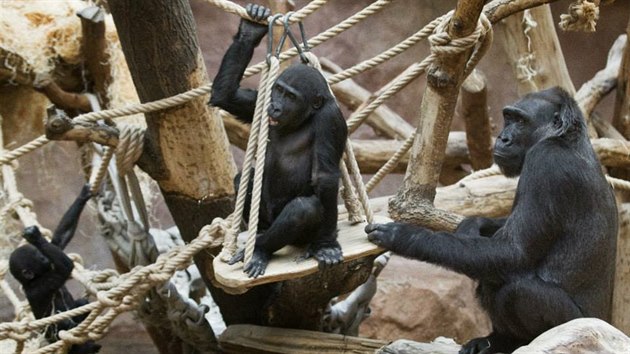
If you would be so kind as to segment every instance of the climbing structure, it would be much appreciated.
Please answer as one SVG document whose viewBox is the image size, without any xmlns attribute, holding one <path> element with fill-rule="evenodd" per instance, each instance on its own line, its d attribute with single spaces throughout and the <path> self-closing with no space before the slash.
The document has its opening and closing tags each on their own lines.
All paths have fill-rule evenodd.
<svg viewBox="0 0 630 354">
<path fill-rule="evenodd" d="M 238 245 L 237 237 L 245 198 L 240 198 L 232 215 L 225 219 L 218 218 L 200 230 L 197 238 L 186 245 L 177 246 L 159 256 L 147 256 L 151 263 L 139 264 L 123 275 L 111 270 L 89 271 L 83 268 L 78 256 L 73 276 L 82 283 L 95 300 L 87 305 L 35 321 L 24 313 L 24 305 L 2 278 L 6 272 L 6 262 L 0 261 L 0 285 L 16 308 L 17 321 L 0 324 L 0 339 L 13 339 L 16 343 L 16 351 L 21 353 L 25 344 L 34 334 L 52 323 L 81 314 L 88 314 L 87 318 L 72 330 L 59 332 L 60 340 L 42 347 L 36 352 L 43 353 L 65 350 L 72 344 L 102 338 L 114 318 L 123 312 L 133 310 L 142 305 L 147 293 L 165 284 L 175 272 L 190 266 L 194 255 L 211 246 L 216 246 L 224 239 L 224 253 L 214 261 L 217 280 L 231 293 L 241 293 L 255 285 L 302 276 L 317 271 L 317 264 L 312 260 L 297 264 L 289 247 L 276 253 L 264 276 L 248 280 L 241 270 L 242 264 L 227 266 L 224 260 L 232 255 Z M 328 77 L 328 82 L 333 85 L 373 68 L 400 54 L 418 42 L 427 39 L 431 46 L 431 54 L 423 60 L 413 64 L 400 75 L 387 84 L 347 120 L 349 132 L 353 132 L 384 102 L 426 71 L 432 65 L 436 65 L 454 55 L 466 56 L 462 77 L 471 73 L 492 42 L 492 23 L 502 18 L 493 11 L 504 3 L 498 0 L 490 3 L 474 24 L 471 33 L 460 38 L 451 36 L 449 29 L 455 11 L 436 19 L 409 37 L 382 53 Z M 112 124 L 113 119 L 135 114 L 153 112 L 175 107 L 196 98 L 208 95 L 211 90 L 210 84 L 157 101 L 132 105 L 117 109 L 97 111 L 80 115 L 67 122 L 72 127 L 81 126 L 93 131 L 112 129 L 116 133 L 98 142 L 105 147 L 97 147 L 101 161 L 90 179 L 94 191 L 98 190 L 109 168 L 109 177 L 125 185 L 142 150 L 144 128 L 138 125 Z M 364 187 L 352 146 L 348 142 L 342 170 L 343 194 L 349 221 L 339 221 L 339 239 L 347 261 L 382 251 L 367 241 L 363 232 L 364 222 L 383 222 L 389 219 L 372 213 L 367 194 L 386 175 L 395 167 L 417 139 L 416 134 L 410 134 L 398 150 Z M 243 167 L 244 175 L 241 185 L 246 187 L 250 166 L 255 166 L 256 173 L 263 171 L 267 124 L 262 115 L 268 102 L 269 89 L 278 73 L 280 63 L 299 55 L 298 48 L 292 48 L 265 62 L 251 66 L 246 72 L 245 77 L 262 72 L 260 95 L 261 103 L 257 108 L 258 113 L 250 131 L 249 142 Z M 378 0 L 332 28 L 309 39 L 309 47 L 315 47 L 348 29 L 392 2 L 391 0 Z M 5 184 L 10 173 L 8 164 L 27 153 L 51 142 L 44 135 L 26 145 L 2 154 L 0 161 L 3 165 Z M 251 256 L 256 233 L 257 196 L 255 192 L 246 245 L 245 263 Z M 292 23 L 300 21 L 328 1 L 311 1 L 289 19 Z M 246 17 L 246 11 L 234 3 L 224 0 L 207 0 L 207 2 L 227 11 Z M 132 206 L 126 205 L 126 217 L 133 219 Z M 310 64 L 317 65 L 317 58 L 308 52 Z M 617 186 L 629 187 L 627 181 L 614 180 Z M 50 115 L 49 120 L 66 121 L 58 115 Z M 36 223 L 19 216 L 25 225 Z M 117 167 L 115 171 L 111 168 L 113 155 Z M 263 177 L 253 176 L 255 186 Z M 145 229 L 148 225 L 146 221 L 139 221 Z M 496 14 L 492 19 L 486 12 Z M 284 18 L 277 18 L 278 23 L 282 23 Z"/>
</svg>

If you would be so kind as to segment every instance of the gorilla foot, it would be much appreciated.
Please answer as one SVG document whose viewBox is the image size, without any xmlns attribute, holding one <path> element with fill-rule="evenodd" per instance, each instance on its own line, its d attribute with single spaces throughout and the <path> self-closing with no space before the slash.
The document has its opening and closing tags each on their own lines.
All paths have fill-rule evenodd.
<svg viewBox="0 0 630 354">
<path fill-rule="evenodd" d="M 339 243 L 335 241 L 334 243 L 318 244 L 313 244 L 309 245 L 309 246 L 304 254 L 296 259 L 297 263 L 312 257 L 318 261 L 318 265 L 320 269 L 341 263 L 343 260 L 343 254 Z"/>
<path fill-rule="evenodd" d="M 252 258 L 249 263 L 245 264 L 244 271 L 250 278 L 256 278 L 259 276 L 264 275 L 267 266 L 269 262 L 269 256 L 264 250 L 255 249 Z"/>
</svg>

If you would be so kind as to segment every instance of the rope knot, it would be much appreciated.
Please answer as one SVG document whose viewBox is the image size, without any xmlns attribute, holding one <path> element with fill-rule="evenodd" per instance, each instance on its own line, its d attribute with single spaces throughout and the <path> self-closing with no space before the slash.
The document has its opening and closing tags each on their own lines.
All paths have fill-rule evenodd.
<svg viewBox="0 0 630 354">
<path fill-rule="evenodd" d="M 88 338 L 84 337 L 86 336 L 79 335 L 75 335 L 69 331 L 65 330 L 59 330 L 58 335 L 59 339 L 66 343 L 72 344 L 73 345 L 77 344 L 81 344 L 87 341 Z"/>
<path fill-rule="evenodd" d="M 569 14 L 562 14 L 560 17 L 560 21 L 559 26 L 565 31 L 574 31 L 595 32 L 597 21 L 599 18 L 599 0 L 592 1 L 586 0 L 579 0 L 571 4 L 568 9 Z"/>
<path fill-rule="evenodd" d="M 107 307 L 116 307 L 120 305 L 121 301 L 120 299 L 116 300 L 111 298 L 109 292 L 104 291 L 100 291 L 96 293 L 97 300 L 102 304 Z"/>
</svg>

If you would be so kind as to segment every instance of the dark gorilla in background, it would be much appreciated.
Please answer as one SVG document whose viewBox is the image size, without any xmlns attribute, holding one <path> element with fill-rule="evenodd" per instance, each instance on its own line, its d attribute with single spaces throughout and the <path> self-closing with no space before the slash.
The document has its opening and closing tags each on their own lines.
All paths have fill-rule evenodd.
<svg viewBox="0 0 630 354">
<path fill-rule="evenodd" d="M 51 243 L 45 239 L 37 226 L 26 227 L 22 236 L 30 243 L 19 247 L 12 252 L 9 261 L 10 271 L 14 278 L 20 282 L 35 318 L 39 319 L 87 304 L 87 299 L 74 300 L 64 284 L 70 276 L 74 266 L 72 260 L 62 251 L 72 239 L 75 233 L 81 213 L 91 196 L 89 185 L 85 185 L 80 194 L 63 216 L 53 235 Z M 48 327 L 45 334 L 47 341 L 52 342 L 57 340 L 58 331 L 71 329 L 83 320 L 87 314 L 58 322 Z M 88 341 L 82 344 L 72 345 L 68 353 L 81 354 L 97 353 L 101 347 L 93 341 Z"/>
<path fill-rule="evenodd" d="M 308 245 L 306 257 L 314 256 L 321 267 L 336 264 L 342 261 L 342 253 L 337 238 L 337 200 L 340 172 L 339 166 L 347 138 L 347 126 L 339 108 L 322 74 L 317 70 L 304 64 L 296 64 L 284 71 L 273 85 L 268 113 L 270 126 L 263 182 L 258 231 L 253 258 L 243 269 L 251 278 L 264 274 L 270 255 L 286 245 Z M 256 47 L 267 32 L 267 26 L 241 19 L 239 30 L 224 57 L 219 70 L 214 80 L 210 104 L 224 109 L 246 123 L 252 123 L 258 91 L 238 87 L 240 81 Z M 249 14 L 255 20 L 267 19 L 271 11 L 264 7 L 250 4 L 246 7 Z M 242 250 L 229 263 L 233 264 L 244 259 Z M 249 201 L 244 210 L 249 210 Z M 236 179 L 238 188 L 239 175 Z"/>
<path fill-rule="evenodd" d="M 494 158 L 506 176 L 520 176 L 512 211 L 508 218 L 494 219 L 471 216 L 462 221 L 454 233 L 432 231 L 422 227 L 401 223 L 367 225 L 366 230 L 371 241 L 398 254 L 447 267 L 479 281 L 477 296 L 492 320 L 493 332 L 487 337 L 474 339 L 464 345 L 460 353 L 466 354 L 481 353 L 511 352 L 550 328 L 580 317 L 593 317 L 610 320 L 618 225 L 615 199 L 588 138 L 585 121 L 575 101 L 559 87 L 527 95 L 513 105 L 503 108 L 505 127 L 496 140 Z"/>
</svg>

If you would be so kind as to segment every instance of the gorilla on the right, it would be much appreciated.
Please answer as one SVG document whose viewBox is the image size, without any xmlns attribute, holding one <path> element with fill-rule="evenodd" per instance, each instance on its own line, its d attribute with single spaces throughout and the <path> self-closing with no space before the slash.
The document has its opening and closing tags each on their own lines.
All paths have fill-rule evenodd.
<svg viewBox="0 0 630 354">
<path fill-rule="evenodd" d="M 462 347 L 460 354 L 511 352 L 553 327 L 579 317 L 595 317 L 610 321 L 618 226 L 617 211 L 614 195 L 604 176 L 599 162 L 589 140 L 585 121 L 575 100 L 558 87 L 530 94 L 503 110 L 505 126 L 495 142 L 494 159 L 506 176 L 520 176 L 511 214 L 507 218 L 495 219 L 471 216 L 462 221 L 454 233 L 433 231 L 422 227 L 402 223 L 374 224 L 366 226 L 369 239 L 378 245 L 404 256 L 440 265 L 464 274 L 479 281 L 477 293 L 480 302 L 491 318 L 493 330 L 489 336 L 471 340 Z"/>
</svg>

